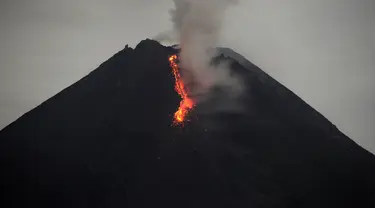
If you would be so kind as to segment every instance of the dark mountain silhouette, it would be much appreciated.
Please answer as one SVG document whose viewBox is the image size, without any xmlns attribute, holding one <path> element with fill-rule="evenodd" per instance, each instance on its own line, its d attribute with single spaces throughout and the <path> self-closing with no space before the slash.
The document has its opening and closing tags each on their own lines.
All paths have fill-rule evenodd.
<svg viewBox="0 0 375 208">
<path fill-rule="evenodd" d="M 231 62 L 232 73 L 242 77 L 247 87 L 245 93 L 237 100 L 245 107 L 242 111 L 203 113 L 229 99 L 225 94 L 219 91 L 210 100 L 197 106 L 190 116 L 191 120 L 183 128 L 171 126 L 172 116 L 179 103 L 179 98 L 173 87 L 174 83 L 167 57 L 178 52 L 175 48 L 162 46 L 156 41 L 144 40 L 134 49 L 126 47 L 81 80 L 49 99 L 8 126 L 0 132 L 2 200 L 6 207 L 212 207 L 375 207 L 375 157 L 352 141 L 321 115 L 294 94 L 247 60 L 229 49 L 221 48 L 222 54 L 214 61 L 227 60 Z"/>
</svg>

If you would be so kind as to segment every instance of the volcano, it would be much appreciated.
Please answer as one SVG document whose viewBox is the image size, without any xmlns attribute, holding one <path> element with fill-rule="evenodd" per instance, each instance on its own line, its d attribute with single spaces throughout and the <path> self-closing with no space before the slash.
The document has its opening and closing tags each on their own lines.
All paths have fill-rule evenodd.
<svg viewBox="0 0 375 208">
<path fill-rule="evenodd" d="M 134 49 L 127 46 L 85 77 L 19 118 L 0 132 L 2 207 L 200 207 L 375 207 L 375 157 L 342 133 L 330 122 L 292 92 L 240 55 L 227 48 L 220 48 L 216 61 L 226 60 L 230 63 L 231 73 L 238 75 L 243 80 L 245 87 L 243 95 L 237 98 L 243 108 L 239 111 L 227 111 L 213 110 L 207 113 L 208 109 L 217 109 L 231 98 L 219 91 L 207 101 L 198 105 L 188 114 L 189 120 L 183 127 L 170 125 L 182 99 L 174 89 L 175 81 L 168 58 L 178 53 L 178 49 L 162 46 L 158 42 L 148 39 L 140 42 Z"/>
</svg>

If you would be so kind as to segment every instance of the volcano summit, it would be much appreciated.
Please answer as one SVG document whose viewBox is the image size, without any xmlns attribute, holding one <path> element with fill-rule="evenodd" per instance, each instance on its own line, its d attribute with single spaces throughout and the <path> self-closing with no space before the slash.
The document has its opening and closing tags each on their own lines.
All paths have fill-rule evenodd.
<svg viewBox="0 0 375 208">
<path fill-rule="evenodd" d="M 188 114 L 188 120 L 182 128 L 170 125 L 182 99 L 175 89 L 176 81 L 168 58 L 179 51 L 171 47 L 165 47 L 149 39 L 139 42 L 135 49 L 127 47 L 113 56 L 88 75 L 24 115 L 0 132 L 2 201 L 5 207 L 203 207 L 351 207 L 375 207 L 375 157 L 352 141 L 320 114 L 294 94 L 254 65 L 230 49 L 220 48 L 220 54 L 213 62 L 228 61 L 232 75 L 240 77 L 245 88 L 240 96 L 234 98 L 219 88 L 203 102 L 198 103 Z M 239 110 L 228 110 L 224 107 L 234 103 L 239 104 Z"/>
</svg>

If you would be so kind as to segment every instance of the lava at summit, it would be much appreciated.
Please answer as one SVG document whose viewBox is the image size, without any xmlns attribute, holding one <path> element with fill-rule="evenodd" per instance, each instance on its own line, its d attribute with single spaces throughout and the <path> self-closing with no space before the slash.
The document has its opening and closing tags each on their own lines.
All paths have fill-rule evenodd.
<svg viewBox="0 0 375 208">
<path fill-rule="evenodd" d="M 169 60 L 175 80 L 175 85 L 174 87 L 176 92 L 180 95 L 181 99 L 180 104 L 178 109 L 174 114 L 174 121 L 173 123 L 177 125 L 179 124 L 183 124 L 189 111 L 194 107 L 194 101 L 190 98 L 189 98 L 183 81 L 181 78 L 179 67 L 177 63 L 176 64 L 177 56 L 178 55 L 173 55 L 169 57 Z"/>
</svg>

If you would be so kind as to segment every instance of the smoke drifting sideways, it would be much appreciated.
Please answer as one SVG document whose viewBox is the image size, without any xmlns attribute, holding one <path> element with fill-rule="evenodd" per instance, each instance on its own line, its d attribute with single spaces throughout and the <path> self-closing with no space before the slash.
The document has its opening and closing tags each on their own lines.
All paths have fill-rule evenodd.
<svg viewBox="0 0 375 208">
<path fill-rule="evenodd" d="M 231 6 L 239 4 L 237 0 L 174 0 L 175 7 L 170 11 L 171 19 L 173 25 L 173 29 L 159 34 L 154 39 L 162 43 L 179 43 L 180 49 L 179 59 L 180 61 L 179 66 L 182 72 L 182 78 L 188 87 L 189 95 L 194 95 L 195 104 L 207 100 L 210 96 L 214 89 L 220 89 L 225 92 L 229 96 L 234 98 L 241 94 L 243 87 L 239 78 L 231 75 L 228 67 L 228 63 L 224 62 L 216 64 L 212 64 L 213 58 L 219 54 L 216 49 L 226 10 Z M 225 103 L 219 104 L 215 106 L 221 110 L 233 110 L 236 104 Z"/>
</svg>

